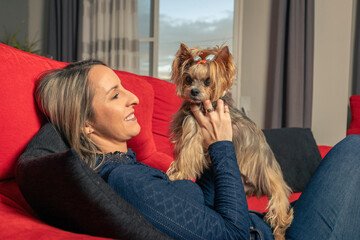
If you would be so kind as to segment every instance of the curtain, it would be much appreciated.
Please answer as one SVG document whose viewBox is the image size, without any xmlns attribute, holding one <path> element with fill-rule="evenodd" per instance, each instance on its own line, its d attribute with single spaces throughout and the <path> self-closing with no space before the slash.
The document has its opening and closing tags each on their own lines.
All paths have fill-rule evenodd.
<svg viewBox="0 0 360 240">
<path fill-rule="evenodd" d="M 50 0 L 49 5 L 49 28 L 48 49 L 47 51 L 49 56 L 54 59 L 60 61 L 70 62 L 78 60 L 77 51 L 78 42 L 79 10 L 79 0 Z"/>
<path fill-rule="evenodd" d="M 269 57 L 268 80 L 266 110 L 265 128 L 300 127 L 311 128 L 312 106 L 313 82 L 313 64 L 314 20 L 314 0 L 272 0 L 270 48 Z"/>
<path fill-rule="evenodd" d="M 81 59 L 85 59 L 94 58 L 102 60 L 110 66 L 111 68 L 135 73 L 139 73 L 139 50 L 138 31 L 137 8 L 137 0 L 82 0 L 82 5 L 80 15 L 80 45 L 78 49 L 78 54 Z"/>
</svg>

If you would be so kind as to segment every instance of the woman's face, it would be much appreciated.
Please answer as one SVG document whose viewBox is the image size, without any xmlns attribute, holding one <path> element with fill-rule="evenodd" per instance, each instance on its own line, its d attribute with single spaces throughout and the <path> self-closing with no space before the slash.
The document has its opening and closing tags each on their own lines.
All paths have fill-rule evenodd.
<svg viewBox="0 0 360 240">
<path fill-rule="evenodd" d="M 133 94 L 123 87 L 119 78 L 110 68 L 102 65 L 94 65 L 89 72 L 89 78 L 91 85 L 94 90 L 94 96 L 92 104 L 94 112 L 94 116 L 89 123 L 90 127 L 91 138 L 105 151 L 113 151 L 117 150 L 122 151 L 121 146 L 126 145 L 126 141 L 135 136 L 140 132 L 140 127 L 134 114 L 134 107 L 139 103 L 139 99 Z"/>
</svg>

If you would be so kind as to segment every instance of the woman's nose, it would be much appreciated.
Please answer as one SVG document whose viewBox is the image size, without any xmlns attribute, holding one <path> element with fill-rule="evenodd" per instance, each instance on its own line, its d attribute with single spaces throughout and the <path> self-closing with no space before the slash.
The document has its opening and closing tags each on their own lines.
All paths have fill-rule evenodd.
<svg viewBox="0 0 360 240">
<path fill-rule="evenodd" d="M 135 106 L 139 104 L 139 100 L 137 96 L 131 92 L 127 90 L 128 94 L 128 105 L 131 106 Z"/>
</svg>

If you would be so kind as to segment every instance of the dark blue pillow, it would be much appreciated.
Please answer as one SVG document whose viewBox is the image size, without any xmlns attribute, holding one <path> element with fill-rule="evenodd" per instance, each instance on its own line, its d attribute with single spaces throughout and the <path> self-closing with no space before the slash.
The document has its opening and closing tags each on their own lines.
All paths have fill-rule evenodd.
<svg viewBox="0 0 360 240">
<path fill-rule="evenodd" d="M 42 127 L 28 145 L 24 153 L 20 156 L 16 172 L 17 181 L 23 196 L 40 218 L 49 224 L 62 229 L 74 232 L 98 236 L 120 239 L 171 239 L 163 233 L 157 230 L 149 223 L 128 203 L 117 194 L 100 176 L 87 166 L 85 162 L 81 160 L 76 152 L 68 147 L 52 124 L 48 123 Z"/>
<path fill-rule="evenodd" d="M 263 130 L 266 139 L 282 169 L 285 180 L 294 192 L 302 192 L 319 165 L 322 159 L 318 148 L 316 142 L 310 129 L 306 128 L 282 128 L 276 129 Z"/>
</svg>

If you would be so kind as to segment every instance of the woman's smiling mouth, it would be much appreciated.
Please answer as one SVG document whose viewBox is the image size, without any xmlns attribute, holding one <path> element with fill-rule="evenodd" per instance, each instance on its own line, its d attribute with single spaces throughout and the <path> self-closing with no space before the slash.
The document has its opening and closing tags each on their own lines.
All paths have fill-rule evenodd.
<svg viewBox="0 0 360 240">
<path fill-rule="evenodd" d="M 134 113 L 132 113 L 126 117 L 125 120 L 126 121 L 135 121 L 136 119 L 136 115 L 135 117 Z"/>
</svg>

